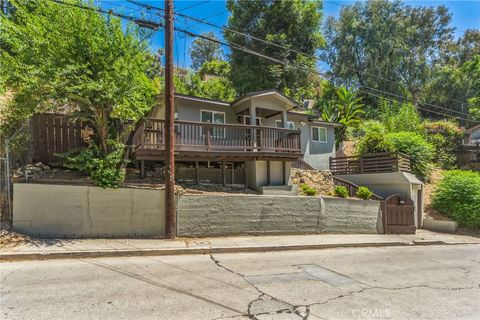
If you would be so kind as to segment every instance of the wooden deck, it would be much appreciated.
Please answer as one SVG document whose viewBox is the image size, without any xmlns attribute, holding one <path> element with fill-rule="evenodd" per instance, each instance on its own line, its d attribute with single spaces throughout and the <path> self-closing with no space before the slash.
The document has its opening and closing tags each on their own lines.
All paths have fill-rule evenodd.
<svg viewBox="0 0 480 320">
<path fill-rule="evenodd" d="M 227 124 L 218 124 L 184 121 L 175 121 L 175 156 L 177 160 L 210 161 L 226 160 L 231 161 L 260 160 L 275 160 L 294 161 L 301 156 L 300 131 L 273 127 Z M 133 137 L 133 151 L 137 160 L 164 160 L 165 146 L 165 139 L 164 120 L 148 119 L 137 128 Z"/>
<path fill-rule="evenodd" d="M 394 152 L 387 152 L 383 153 L 368 154 L 360 156 L 340 157 L 330 158 L 330 169 L 333 175 L 361 174 L 370 173 L 403 172 L 411 172 L 410 162 L 410 158 L 402 153 Z"/>
</svg>

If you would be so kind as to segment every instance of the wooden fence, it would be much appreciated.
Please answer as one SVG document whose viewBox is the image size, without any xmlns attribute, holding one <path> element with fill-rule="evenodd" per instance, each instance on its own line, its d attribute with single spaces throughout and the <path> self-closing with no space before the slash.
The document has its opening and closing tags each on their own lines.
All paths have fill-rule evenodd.
<svg viewBox="0 0 480 320">
<path fill-rule="evenodd" d="M 386 152 L 382 153 L 367 154 L 359 156 L 341 157 L 330 158 L 330 169 L 333 175 L 338 175 L 355 174 L 374 173 L 395 172 L 399 171 L 408 172 L 411 170 L 409 157 L 399 152 Z"/>
<path fill-rule="evenodd" d="M 32 148 L 32 158 L 34 162 L 50 163 L 54 163 L 60 160 L 55 154 L 61 154 L 76 148 L 85 146 L 86 144 L 81 133 L 85 128 L 85 123 L 80 120 L 75 120 L 63 114 L 37 114 L 32 117 L 31 124 Z"/>
</svg>

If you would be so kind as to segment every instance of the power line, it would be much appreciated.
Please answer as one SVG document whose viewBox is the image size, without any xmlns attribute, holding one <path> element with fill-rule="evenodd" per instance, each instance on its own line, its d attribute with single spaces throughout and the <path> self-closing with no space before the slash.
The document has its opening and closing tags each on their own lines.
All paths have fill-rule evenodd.
<svg viewBox="0 0 480 320">
<path fill-rule="evenodd" d="M 228 46 L 234 49 L 248 53 L 294 69 L 316 73 L 325 77 L 332 78 L 348 84 L 348 82 L 340 78 L 322 73 L 314 69 L 297 66 L 293 66 L 288 63 L 266 55 L 257 52 L 237 44 L 233 43 L 227 43 L 217 39 L 211 38 L 210 37 L 194 33 L 184 29 L 179 28 L 175 28 L 175 30 L 186 34 L 192 37 L 196 37 L 215 42 L 221 45 Z M 73 6 L 78 8 L 111 14 L 132 21 L 136 21 L 137 19 L 130 17 L 121 15 L 116 13 L 84 6 L 66 3 L 59 0 L 48 0 L 60 4 Z M 433 110 L 417 106 L 418 109 L 428 112 L 444 116 L 466 121 L 473 123 L 480 123 L 480 122 L 457 116 L 450 115 Z M 366 86 L 362 86 L 359 91 L 369 95 L 374 96 L 392 101 L 397 101 L 395 100 L 370 93 L 372 92 L 361 90 L 364 88 L 386 94 L 392 94 L 388 92 Z M 149 21 L 141 20 L 142 27 L 151 28 L 154 26 L 161 25 L 157 23 Z M 453 111 L 452 109 L 447 111 Z"/>
<path fill-rule="evenodd" d="M 112 10 L 105 10 L 95 7 L 90 7 L 81 5 L 74 3 L 69 3 L 58 0 L 48 0 L 48 1 L 63 5 L 74 7 L 85 10 L 93 11 L 111 15 L 128 20 L 136 24 L 141 27 L 157 30 L 160 28 L 165 27 L 161 23 L 157 23 L 152 21 L 141 19 L 125 15 L 117 13 Z"/>
<path fill-rule="evenodd" d="M 177 28 L 178 31 L 183 32 L 193 37 L 197 37 L 217 43 L 223 45 L 233 47 L 233 48 L 250 54 L 255 55 L 279 64 L 299 70 L 313 72 L 326 77 L 333 78 L 342 82 L 348 84 L 348 82 L 335 76 L 327 75 L 318 71 L 314 69 L 295 66 L 292 66 L 285 62 L 269 56 L 262 54 L 239 45 L 234 43 L 229 44 L 217 39 L 211 38 L 210 37 L 193 33 L 187 30 L 179 29 Z M 417 106 L 415 106 L 419 109 L 425 112 L 429 112 L 447 117 L 450 117 L 469 122 L 476 123 L 480 123 L 480 122 L 458 116 L 450 115 L 433 110 Z M 393 102 L 397 100 L 395 100 L 374 94 L 368 91 L 357 89 L 359 91 L 369 95 L 385 99 Z M 360 87 L 386 94 L 391 94 L 388 92 L 366 86 Z"/>
<path fill-rule="evenodd" d="M 243 36 L 247 37 L 265 44 L 277 47 L 283 49 L 291 51 L 316 60 L 317 61 L 323 61 L 319 57 L 301 52 L 301 51 L 294 49 L 253 36 L 236 30 L 231 28 L 219 25 L 206 21 L 202 19 L 190 16 L 183 14 L 177 13 L 175 14 L 181 17 L 187 19 L 217 28 Z M 381 76 L 371 74 L 364 72 L 352 67 L 346 67 L 349 69 L 358 73 L 359 73 L 382 80 L 405 87 L 409 87 L 407 85 Z M 127 1 L 137 5 L 145 7 L 149 10 L 153 9 L 154 10 L 165 11 L 161 8 L 141 3 L 135 0 L 127 0 Z M 462 115 L 469 115 L 463 112 L 424 102 L 423 103 L 435 108 L 442 109 L 449 112 L 453 112 Z M 415 99 L 405 96 L 397 95 L 392 93 L 390 94 L 395 96 L 412 102 L 416 102 Z M 451 98 L 446 99 L 457 102 L 463 105 L 465 102 Z M 425 90 L 419 90 L 421 92 Z M 337 65 L 339 63 L 334 63 Z"/>
<path fill-rule="evenodd" d="M 197 3 L 185 8 L 183 8 L 177 11 L 178 12 L 180 12 L 185 11 L 190 9 L 204 4 L 210 2 L 210 0 L 207 0 L 200 3 Z"/>
</svg>

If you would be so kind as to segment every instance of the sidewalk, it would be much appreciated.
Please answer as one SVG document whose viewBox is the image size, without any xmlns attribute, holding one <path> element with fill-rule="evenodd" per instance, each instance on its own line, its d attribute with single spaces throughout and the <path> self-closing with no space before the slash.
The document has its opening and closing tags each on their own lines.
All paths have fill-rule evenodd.
<svg viewBox="0 0 480 320">
<path fill-rule="evenodd" d="M 321 249 L 349 247 L 373 247 L 423 245 L 441 245 L 480 244 L 480 238 L 461 235 L 439 233 L 423 230 L 417 230 L 417 235 L 376 235 L 330 234 L 308 235 L 256 236 L 213 238 L 185 238 L 172 240 L 158 239 L 53 239 L 39 240 L 35 242 L 10 248 L 1 248 L 0 261 L 38 260 L 51 259 L 139 256 L 197 254 L 248 252 Z"/>
</svg>

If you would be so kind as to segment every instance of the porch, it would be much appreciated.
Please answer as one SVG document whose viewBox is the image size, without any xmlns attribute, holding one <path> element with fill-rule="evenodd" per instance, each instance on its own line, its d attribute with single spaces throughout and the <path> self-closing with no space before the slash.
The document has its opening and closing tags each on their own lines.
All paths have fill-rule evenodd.
<svg viewBox="0 0 480 320">
<path fill-rule="evenodd" d="M 176 160 L 189 161 L 232 161 L 265 160 L 296 161 L 301 155 L 300 131 L 282 128 L 248 125 L 209 123 L 186 121 L 175 121 L 174 129 L 175 135 L 175 154 Z M 165 152 L 165 121 L 160 119 L 147 119 L 138 126 L 132 138 L 133 151 L 136 160 L 163 160 Z"/>
</svg>

